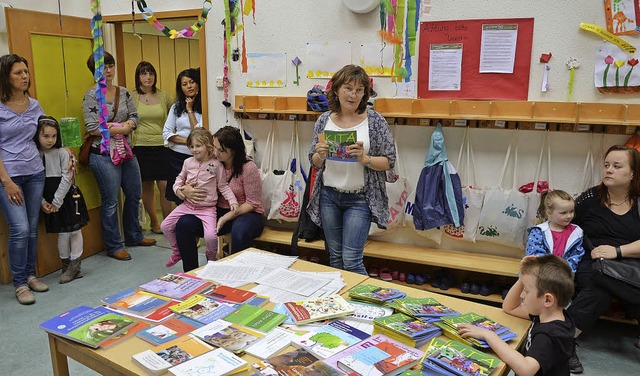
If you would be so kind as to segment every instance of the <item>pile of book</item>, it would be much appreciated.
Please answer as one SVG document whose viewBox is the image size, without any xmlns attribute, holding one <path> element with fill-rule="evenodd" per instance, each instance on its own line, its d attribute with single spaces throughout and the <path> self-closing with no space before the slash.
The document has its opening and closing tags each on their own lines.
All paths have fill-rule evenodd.
<svg viewBox="0 0 640 376">
<path fill-rule="evenodd" d="M 440 322 L 434 324 L 440 327 L 446 336 L 452 339 L 467 345 L 482 348 L 490 348 L 486 341 L 473 338 L 462 338 L 458 333 L 457 327 L 461 324 L 471 324 L 494 332 L 502 339 L 506 342 L 517 337 L 517 334 L 511 332 L 509 328 L 498 323 L 485 316 L 474 313 L 468 313 L 460 315 L 443 317 Z"/>
<path fill-rule="evenodd" d="M 382 305 L 393 300 L 405 297 L 406 293 L 396 289 L 364 284 L 365 285 L 358 285 L 348 291 L 349 297 L 351 300 L 362 301 Z"/>
<path fill-rule="evenodd" d="M 389 302 L 389 307 L 407 315 L 420 319 L 422 321 L 431 322 L 438 321 L 445 316 L 453 316 L 460 315 L 460 313 L 440 303 L 435 298 L 421 298 L 405 297 L 403 298 L 397 299 L 390 303 Z"/>
<path fill-rule="evenodd" d="M 500 359 L 453 340 L 445 341 L 438 338 L 433 338 L 422 359 L 421 364 L 423 375 L 434 375 L 487 376 L 501 363 Z"/>
<path fill-rule="evenodd" d="M 320 358 L 303 348 L 268 358 L 256 363 L 254 367 L 263 375 L 311 375 L 336 376 L 347 374 L 357 376 L 378 376 L 397 375 L 419 364 L 420 360 L 425 354 L 421 351 L 383 335 L 374 335 L 342 350 L 325 359 Z"/>
<path fill-rule="evenodd" d="M 439 328 L 432 323 L 422 321 L 416 318 L 401 313 L 397 313 L 392 315 L 378 318 L 373 320 L 374 326 L 374 333 L 378 333 L 383 334 L 414 347 L 419 347 L 429 342 L 431 338 L 438 336 L 443 333 Z"/>
</svg>

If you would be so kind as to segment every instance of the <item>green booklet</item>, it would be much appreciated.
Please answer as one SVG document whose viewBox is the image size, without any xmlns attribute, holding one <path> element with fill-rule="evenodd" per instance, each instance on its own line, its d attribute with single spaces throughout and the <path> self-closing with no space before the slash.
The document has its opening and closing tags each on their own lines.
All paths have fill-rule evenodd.
<svg viewBox="0 0 640 376">
<path fill-rule="evenodd" d="M 329 153 L 327 159 L 335 161 L 350 162 L 357 162 L 357 156 L 348 156 L 347 147 L 357 142 L 357 131 L 331 131 L 325 130 L 324 135 L 325 141 L 329 147 Z"/>
<path fill-rule="evenodd" d="M 418 339 L 426 337 L 440 330 L 434 325 L 430 323 L 423 322 L 415 318 L 406 315 L 402 313 L 398 313 L 393 315 L 377 318 L 373 320 L 374 326 L 378 326 L 380 327 L 414 339 Z"/>
<path fill-rule="evenodd" d="M 460 313 L 440 303 L 435 298 L 422 298 L 404 297 L 406 298 L 396 299 L 392 304 L 393 308 L 406 314 L 415 317 L 435 317 L 459 315 Z"/>
<path fill-rule="evenodd" d="M 504 326 L 485 316 L 470 312 L 457 316 L 443 317 L 442 320 L 444 323 L 456 329 L 459 324 L 467 323 L 474 325 L 494 332 L 499 335 L 504 333 L 509 332 L 509 328 Z"/>
<path fill-rule="evenodd" d="M 396 289 L 377 286 L 373 285 L 363 284 L 355 286 L 350 290 L 348 292 L 350 298 L 354 300 L 365 301 L 383 305 L 388 301 L 406 296 L 406 294 Z"/>
<path fill-rule="evenodd" d="M 242 306 L 224 318 L 224 320 L 233 323 L 265 333 L 267 333 L 287 319 L 286 315 L 278 313 L 258 307 L 252 306 L 244 303 Z"/>
<path fill-rule="evenodd" d="M 450 341 L 428 356 L 427 360 L 446 370 L 460 375 L 479 376 L 489 375 L 501 362 L 499 358 L 489 355 L 471 347 L 455 341 Z"/>
</svg>

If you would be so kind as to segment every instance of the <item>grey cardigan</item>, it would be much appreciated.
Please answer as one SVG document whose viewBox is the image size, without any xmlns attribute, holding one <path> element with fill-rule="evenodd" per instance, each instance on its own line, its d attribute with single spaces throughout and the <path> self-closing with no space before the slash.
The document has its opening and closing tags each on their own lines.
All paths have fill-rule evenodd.
<svg viewBox="0 0 640 376">
<path fill-rule="evenodd" d="M 118 112 L 114 118 L 113 122 L 120 123 L 130 120 L 134 121 L 137 129 L 139 122 L 139 117 L 137 111 L 130 94 L 125 87 L 120 87 L 120 95 L 114 100 L 119 100 Z M 83 101 L 83 109 L 86 131 L 89 132 L 99 129 L 99 113 L 100 109 L 98 105 L 95 93 L 95 85 L 85 93 Z M 113 117 L 114 102 L 107 102 L 108 114 L 107 122 Z M 93 136 L 92 147 L 99 147 L 101 136 Z M 131 133 L 126 136 L 127 141 L 131 147 L 133 147 Z M 114 141 L 112 136 L 111 141 Z"/>
<path fill-rule="evenodd" d="M 391 130 L 385 118 L 378 112 L 368 109 L 367 115 L 368 119 L 370 146 L 369 154 L 373 156 L 384 156 L 388 158 L 391 169 L 387 171 L 376 171 L 365 167 L 365 198 L 372 214 L 372 222 L 376 223 L 379 228 L 386 229 L 389 216 L 389 208 L 385 182 L 395 182 L 399 176 L 395 173 L 396 150 Z M 312 194 L 307 210 L 313 222 L 321 227 L 319 198 L 323 183 L 322 175 L 324 171 L 324 167 L 319 170 L 313 187 Z M 315 146 L 318 141 L 318 134 L 324 132 L 331 110 L 322 114 L 315 123 L 314 135 L 309 153 L 309 159 L 313 165 L 312 157 L 315 152 Z"/>
</svg>

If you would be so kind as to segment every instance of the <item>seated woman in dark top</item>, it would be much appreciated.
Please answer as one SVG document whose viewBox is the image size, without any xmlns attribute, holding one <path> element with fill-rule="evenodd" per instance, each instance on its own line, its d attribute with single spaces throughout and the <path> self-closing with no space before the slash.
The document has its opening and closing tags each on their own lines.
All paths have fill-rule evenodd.
<svg viewBox="0 0 640 376">
<path fill-rule="evenodd" d="M 575 274 L 575 280 L 579 293 L 568 309 L 576 324 L 576 337 L 583 331 L 589 330 L 608 309 L 615 297 L 623 306 L 628 316 L 640 321 L 640 297 L 638 292 L 625 283 L 609 277 L 606 284 L 594 282 L 593 260 L 598 258 L 611 259 L 618 259 L 624 262 L 630 258 L 640 258 L 640 214 L 638 206 L 640 195 L 640 153 L 634 149 L 616 144 L 607 150 L 604 159 L 603 179 L 600 184 L 585 191 L 576 199 L 576 210 L 574 222 L 584 230 L 586 252 Z M 575 352 L 570 361 L 571 373 L 581 373 L 583 368 Z"/>
<path fill-rule="evenodd" d="M 265 224 L 263 215 L 264 211 L 262 204 L 262 187 L 260 175 L 258 168 L 251 158 L 247 156 L 245 146 L 239 130 L 231 126 L 225 126 L 217 131 L 214 135 L 214 155 L 223 165 L 225 169 L 225 175 L 229 185 L 238 201 L 239 207 L 235 212 L 230 211 L 229 202 L 223 197 L 219 197 L 217 204 L 218 235 L 231 234 L 231 253 L 235 253 L 248 248 L 253 240 L 261 234 Z M 198 261 L 196 237 L 203 237 L 203 229 L 201 221 L 193 215 L 184 215 L 176 224 L 176 238 L 183 264 L 183 268 L 185 272 L 198 267 Z M 200 189 L 188 187 L 182 191 L 188 201 L 196 202 L 203 199 L 205 195 Z"/>
</svg>

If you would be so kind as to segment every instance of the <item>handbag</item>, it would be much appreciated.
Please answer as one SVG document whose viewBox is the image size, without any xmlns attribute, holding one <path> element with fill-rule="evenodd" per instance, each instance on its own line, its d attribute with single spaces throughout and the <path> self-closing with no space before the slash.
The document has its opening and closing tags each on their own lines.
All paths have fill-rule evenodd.
<svg viewBox="0 0 640 376">
<path fill-rule="evenodd" d="M 634 258 L 624 258 L 620 260 L 608 259 L 601 258 L 593 260 L 592 268 L 595 273 L 595 279 L 598 284 L 603 284 L 603 278 L 612 278 L 623 282 L 638 290 L 640 293 L 640 259 Z"/>
<path fill-rule="evenodd" d="M 78 163 L 83 166 L 88 166 L 89 162 L 89 158 L 90 150 L 92 145 L 93 137 L 89 132 L 85 132 L 83 136 L 83 141 L 80 147 L 78 155 Z M 119 106 L 120 87 L 116 85 L 115 101 L 113 111 L 113 115 L 108 122 L 112 122 L 117 114 Z"/>
</svg>

